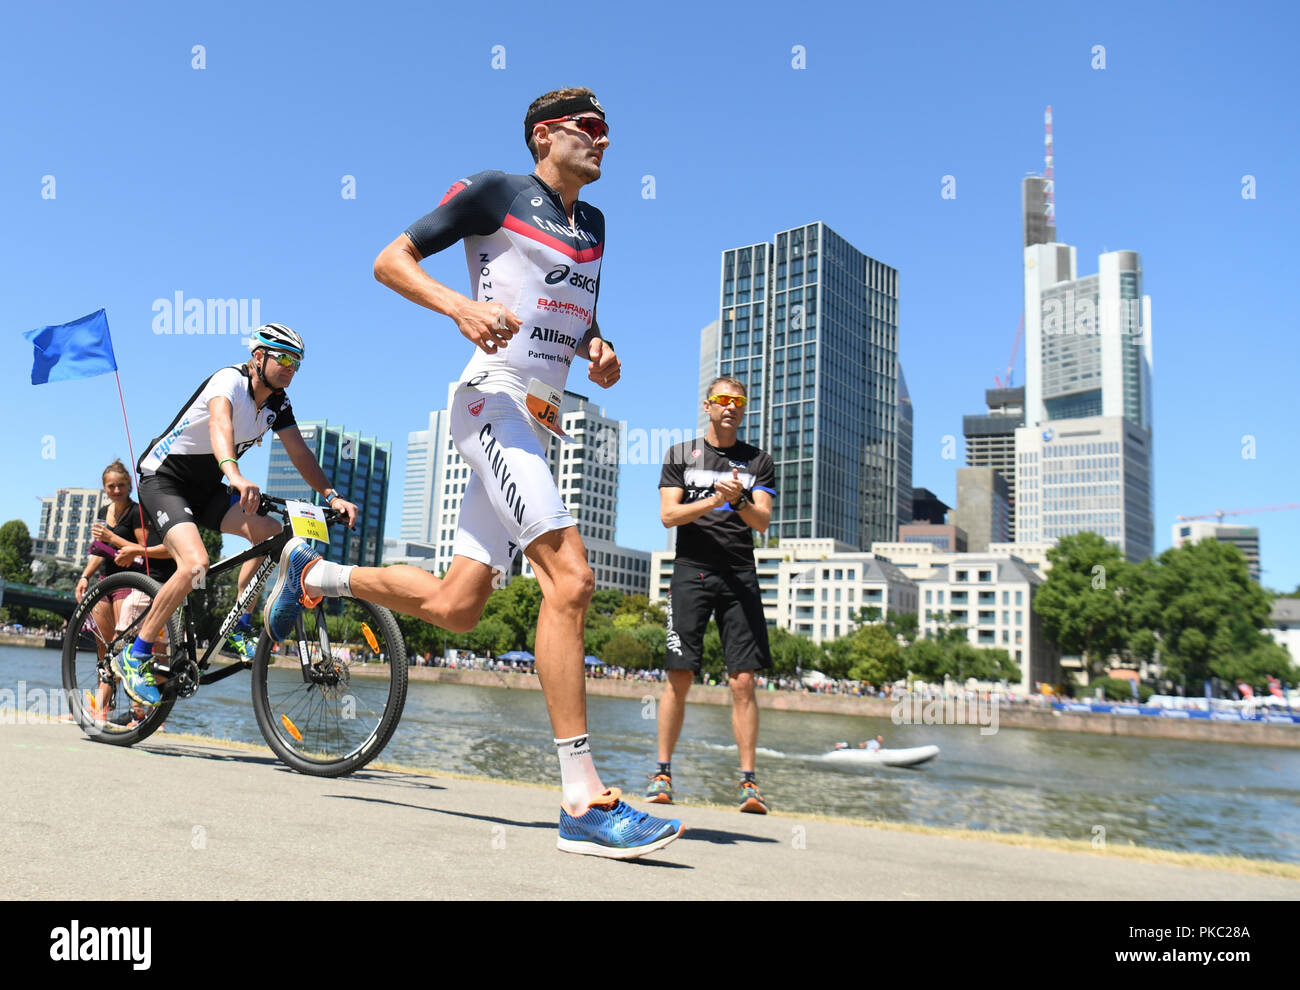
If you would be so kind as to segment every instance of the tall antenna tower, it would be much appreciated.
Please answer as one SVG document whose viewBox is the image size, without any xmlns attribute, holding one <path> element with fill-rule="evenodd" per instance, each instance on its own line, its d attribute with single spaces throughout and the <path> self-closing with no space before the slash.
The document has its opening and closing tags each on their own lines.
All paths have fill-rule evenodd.
<svg viewBox="0 0 1300 990">
<path fill-rule="evenodd" d="M 1044 212 L 1049 244 L 1055 240 L 1054 169 L 1053 137 L 1052 130 L 1052 107 L 1048 104 L 1045 114 L 1045 157 Z"/>
</svg>

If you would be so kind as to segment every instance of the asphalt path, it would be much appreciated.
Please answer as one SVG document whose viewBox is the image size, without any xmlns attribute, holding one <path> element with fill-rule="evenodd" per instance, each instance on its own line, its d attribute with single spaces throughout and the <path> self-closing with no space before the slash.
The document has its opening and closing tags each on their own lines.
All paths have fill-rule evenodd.
<svg viewBox="0 0 1300 990">
<path fill-rule="evenodd" d="M 1299 880 L 900 831 L 776 814 L 755 816 L 718 808 L 683 806 L 666 809 L 633 801 L 639 808 L 682 818 L 687 832 L 664 850 L 639 860 L 620 862 L 557 851 L 558 788 L 370 769 L 342 779 L 313 778 L 290 771 L 269 753 L 157 736 L 129 750 L 90 742 L 74 725 L 0 725 L 0 870 L 7 899 L 96 900 L 121 896 L 136 899 L 595 899 L 616 890 L 620 898 L 676 900 L 746 899 L 968 900 L 1218 900 L 1299 898 Z M 140 849 L 126 869 L 123 848 Z"/>
</svg>

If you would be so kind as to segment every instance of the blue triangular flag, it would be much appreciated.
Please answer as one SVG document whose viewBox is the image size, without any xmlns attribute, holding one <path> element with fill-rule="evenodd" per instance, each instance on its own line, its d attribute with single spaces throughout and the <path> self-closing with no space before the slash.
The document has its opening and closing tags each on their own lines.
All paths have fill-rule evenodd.
<svg viewBox="0 0 1300 990">
<path fill-rule="evenodd" d="M 25 333 L 23 337 L 34 344 L 34 362 L 31 377 L 32 384 L 97 376 L 117 369 L 105 309 L 100 310 L 69 323 L 45 327 Z"/>
</svg>

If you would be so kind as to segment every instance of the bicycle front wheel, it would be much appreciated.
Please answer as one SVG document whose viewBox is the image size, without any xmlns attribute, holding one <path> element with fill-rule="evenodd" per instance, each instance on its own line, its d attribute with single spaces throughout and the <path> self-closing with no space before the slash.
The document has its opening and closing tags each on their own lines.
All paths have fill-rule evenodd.
<svg viewBox="0 0 1300 990">
<path fill-rule="evenodd" d="M 92 740 L 127 747 L 148 737 L 162 725 L 174 703 L 174 697 L 167 697 L 155 705 L 141 705 L 132 700 L 110 666 L 110 659 L 131 646 L 161 586 L 151 578 L 135 572 L 122 572 L 105 578 L 87 592 L 69 620 L 63 635 L 62 678 L 65 695 L 72 717 Z M 155 647 L 155 654 L 165 662 L 167 652 L 181 642 L 181 625 L 178 616 L 172 615 Z"/>
<path fill-rule="evenodd" d="M 276 755 L 291 768 L 307 775 L 335 777 L 353 772 L 373 760 L 388 743 L 400 719 L 407 692 L 408 671 L 405 644 L 392 614 L 380 606 L 357 599 L 348 601 L 343 615 L 327 619 L 323 604 L 301 614 L 296 627 L 296 641 L 283 643 L 288 655 L 275 662 L 268 634 L 261 634 L 252 670 L 254 711 L 263 736 Z M 299 654 L 305 644 L 306 658 Z"/>
</svg>

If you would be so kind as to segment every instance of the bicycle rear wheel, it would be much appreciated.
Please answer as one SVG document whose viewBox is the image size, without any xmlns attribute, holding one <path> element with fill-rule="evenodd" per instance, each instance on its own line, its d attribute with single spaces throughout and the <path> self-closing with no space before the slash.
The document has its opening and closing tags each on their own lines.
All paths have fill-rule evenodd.
<svg viewBox="0 0 1300 990">
<path fill-rule="evenodd" d="M 161 587 L 158 582 L 140 573 L 124 572 L 104 578 L 86 593 L 63 631 L 62 678 L 66 701 L 72 717 L 91 739 L 112 745 L 129 746 L 148 737 L 163 724 L 176 699 L 167 697 L 152 707 L 134 703 L 109 665 L 111 658 L 131 646 L 137 636 L 144 617 Z M 182 640 L 180 617 L 173 615 L 155 647 L 156 655 L 165 659 L 168 648 Z M 124 590 L 131 592 L 115 607 L 111 600 L 112 592 Z"/>
<path fill-rule="evenodd" d="M 272 750 L 285 764 L 306 775 L 339 777 L 365 766 L 383 750 L 399 722 L 406 698 L 408 674 L 405 645 L 393 616 L 385 608 L 360 600 L 349 600 L 342 616 L 331 618 L 339 637 L 330 637 L 323 604 L 299 616 L 295 641 L 283 643 L 290 655 L 274 665 L 269 635 L 261 634 L 252 670 L 254 710 L 260 730 Z M 298 651 L 305 642 L 307 653 L 305 669 Z"/>
</svg>

